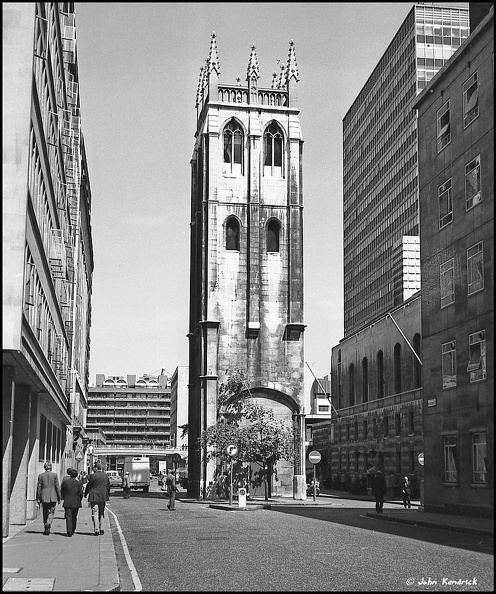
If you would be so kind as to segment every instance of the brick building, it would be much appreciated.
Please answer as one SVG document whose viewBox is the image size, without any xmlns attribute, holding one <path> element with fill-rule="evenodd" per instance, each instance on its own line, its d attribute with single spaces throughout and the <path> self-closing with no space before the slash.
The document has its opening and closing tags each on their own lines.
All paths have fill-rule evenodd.
<svg viewBox="0 0 496 594">
<path fill-rule="evenodd" d="M 454 56 L 438 73 L 418 98 L 415 105 L 418 111 L 422 291 L 423 385 L 423 408 L 425 451 L 425 509 L 492 515 L 494 498 L 494 83 L 494 9 L 486 10 L 493 3 L 485 3 L 486 13 Z"/>
</svg>

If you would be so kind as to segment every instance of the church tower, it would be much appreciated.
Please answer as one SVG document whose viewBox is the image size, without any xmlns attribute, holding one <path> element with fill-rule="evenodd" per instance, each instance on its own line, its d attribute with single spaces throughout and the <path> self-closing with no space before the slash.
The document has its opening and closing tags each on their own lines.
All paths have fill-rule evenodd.
<svg viewBox="0 0 496 594">
<path fill-rule="evenodd" d="M 255 47 L 251 48 L 245 86 L 239 79 L 233 84 L 221 84 L 217 40 L 213 32 L 208 57 L 201 69 L 196 101 L 197 113 L 196 141 L 191 162 L 191 226 L 189 356 L 189 457 L 190 496 L 204 496 L 215 478 L 215 463 L 206 463 L 202 452 L 197 451 L 196 441 L 202 431 L 216 422 L 219 386 L 229 370 L 242 370 L 247 378 L 247 388 L 254 399 L 275 411 L 276 417 L 289 422 L 296 421 L 304 444 L 303 389 L 304 385 L 303 310 L 303 238 L 302 141 L 297 104 L 298 72 L 293 41 L 290 42 L 287 64 L 273 74 L 270 88 L 259 88 L 260 73 Z M 279 460 L 272 474 L 270 489 L 272 494 L 305 499 L 304 448 L 300 445 L 300 458 L 293 464 Z"/>
</svg>

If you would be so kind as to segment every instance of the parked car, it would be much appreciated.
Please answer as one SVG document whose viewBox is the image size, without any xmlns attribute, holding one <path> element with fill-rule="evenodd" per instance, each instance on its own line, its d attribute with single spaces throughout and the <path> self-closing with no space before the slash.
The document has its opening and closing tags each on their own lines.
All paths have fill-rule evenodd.
<svg viewBox="0 0 496 594">
<path fill-rule="evenodd" d="M 111 488 L 120 487 L 122 486 L 122 478 L 118 472 L 118 471 L 114 470 L 107 471 L 107 473 L 109 477 L 110 483 Z"/>
</svg>

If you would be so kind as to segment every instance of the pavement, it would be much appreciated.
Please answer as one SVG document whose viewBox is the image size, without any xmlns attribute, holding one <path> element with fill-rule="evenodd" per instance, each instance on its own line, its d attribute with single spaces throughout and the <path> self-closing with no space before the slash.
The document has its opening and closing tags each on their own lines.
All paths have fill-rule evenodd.
<svg viewBox="0 0 496 594">
<path fill-rule="evenodd" d="M 109 519 L 109 512 L 106 512 L 103 525 L 104 535 L 94 536 L 90 510 L 85 500 L 79 512 L 76 533 L 70 538 L 66 536 L 63 506 L 57 506 L 50 536 L 44 536 L 41 512 L 39 517 L 22 526 L 9 526 L 9 536 L 3 539 L 3 591 L 120 591 L 119 575 Z M 412 509 L 405 509 L 400 500 L 386 500 L 383 515 L 370 510 L 367 515 L 382 521 L 393 521 L 494 537 L 494 524 L 492 519 L 425 512 L 418 501 L 412 501 Z M 332 507 L 336 499 L 342 500 L 373 501 L 371 496 L 352 496 L 339 491 L 325 490 L 314 502 L 312 496 L 303 501 L 286 498 L 274 497 L 266 501 L 262 498 L 248 499 L 246 508 L 239 508 L 236 499 L 231 506 L 228 501 L 210 501 L 189 499 L 184 492 L 178 494 L 177 501 L 207 505 L 213 508 L 232 512 L 272 509 L 281 506 L 305 506 Z"/>
</svg>

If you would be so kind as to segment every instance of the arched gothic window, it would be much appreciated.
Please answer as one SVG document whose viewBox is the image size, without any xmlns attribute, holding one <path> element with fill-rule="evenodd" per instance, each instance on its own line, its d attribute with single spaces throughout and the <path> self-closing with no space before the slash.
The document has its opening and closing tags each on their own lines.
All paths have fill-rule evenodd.
<svg viewBox="0 0 496 594">
<path fill-rule="evenodd" d="M 267 252 L 279 252 L 280 223 L 277 220 L 273 219 L 267 224 Z"/>
<path fill-rule="evenodd" d="M 224 129 L 223 138 L 223 145 L 224 155 L 223 159 L 224 163 L 224 173 L 235 175 L 243 175 L 243 132 L 241 127 L 235 120 L 231 120 Z"/>
<path fill-rule="evenodd" d="M 401 366 L 401 345 L 397 342 L 394 348 L 394 371 L 395 389 L 395 393 L 397 394 L 401 393 L 402 389 Z"/>
<path fill-rule="evenodd" d="M 384 366 L 384 362 L 383 353 L 380 349 L 377 354 L 377 391 L 378 389 L 377 398 L 383 398 L 385 394 L 385 389 Z"/>
<path fill-rule="evenodd" d="M 229 217 L 226 223 L 226 250 L 232 250 L 239 251 L 240 247 L 240 242 L 239 238 L 240 234 L 240 226 L 238 220 L 234 217 Z"/>
<path fill-rule="evenodd" d="M 272 122 L 265 131 L 264 136 L 264 176 L 283 177 L 283 135 L 279 126 L 274 122 Z"/>
</svg>

